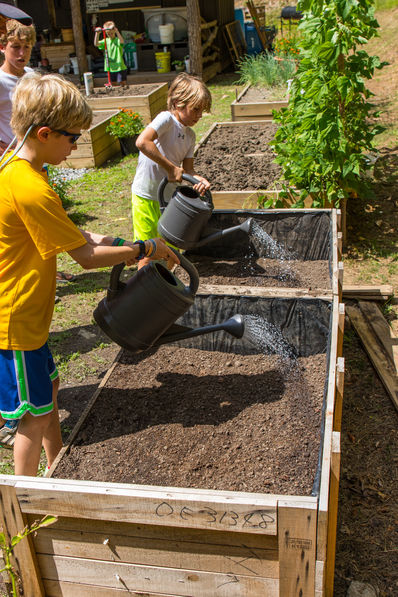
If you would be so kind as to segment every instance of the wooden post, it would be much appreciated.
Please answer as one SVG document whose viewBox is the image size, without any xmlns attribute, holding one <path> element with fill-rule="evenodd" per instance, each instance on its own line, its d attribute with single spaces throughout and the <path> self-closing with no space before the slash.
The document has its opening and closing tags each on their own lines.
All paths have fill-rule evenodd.
<svg viewBox="0 0 398 597">
<path fill-rule="evenodd" d="M 88 64 L 86 54 L 85 43 L 83 35 L 82 18 L 81 12 L 80 1 L 78 0 L 70 0 L 71 9 L 72 17 L 72 22 L 76 54 L 78 61 L 79 73 L 82 74 L 88 71 Z"/>
<path fill-rule="evenodd" d="M 47 0 L 47 8 L 49 17 L 51 34 L 54 36 L 57 25 L 56 24 L 56 14 L 54 4 L 54 0 Z"/>
<path fill-rule="evenodd" d="M 187 0 L 186 3 L 187 7 L 188 23 L 189 52 L 190 66 L 190 73 L 196 76 L 202 77 L 203 68 L 202 59 L 201 36 L 201 20 L 198 0 Z"/>
</svg>

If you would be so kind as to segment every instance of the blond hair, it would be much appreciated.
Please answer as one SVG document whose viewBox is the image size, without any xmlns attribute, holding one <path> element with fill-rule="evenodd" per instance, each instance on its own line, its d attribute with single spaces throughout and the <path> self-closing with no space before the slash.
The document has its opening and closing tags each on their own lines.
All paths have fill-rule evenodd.
<svg viewBox="0 0 398 597">
<path fill-rule="evenodd" d="M 33 25 L 24 25 L 17 21 L 13 19 L 6 20 L 6 32 L 2 35 L 0 35 L 0 45 L 6 46 L 8 42 L 12 42 L 16 40 L 25 41 L 33 47 L 36 41 L 36 34 L 35 29 Z"/>
<path fill-rule="evenodd" d="M 75 128 L 88 129 L 92 121 L 92 111 L 83 96 L 74 84 L 57 74 L 41 74 L 37 72 L 29 72 L 22 77 L 15 88 L 12 100 L 12 108 L 11 127 L 18 138 L 22 138 L 31 126 L 47 126 L 53 129 L 71 129 Z"/>
<path fill-rule="evenodd" d="M 168 94 L 167 104 L 168 110 L 172 111 L 176 109 L 181 108 L 189 104 L 193 108 L 198 107 L 202 108 L 204 112 L 209 112 L 211 108 L 212 98 L 209 90 L 200 78 L 188 74 L 183 72 L 178 75 L 171 84 Z"/>
</svg>

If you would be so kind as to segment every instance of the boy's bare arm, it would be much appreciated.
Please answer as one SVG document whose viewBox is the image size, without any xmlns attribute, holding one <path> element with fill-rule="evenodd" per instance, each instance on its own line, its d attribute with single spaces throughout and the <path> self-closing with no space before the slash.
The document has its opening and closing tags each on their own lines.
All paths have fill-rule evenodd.
<svg viewBox="0 0 398 597">
<path fill-rule="evenodd" d="M 100 27 L 97 27 L 95 30 L 94 42 L 93 42 L 95 46 L 98 46 L 99 41 L 100 41 L 99 37 L 102 30 Z"/>
<path fill-rule="evenodd" d="M 158 136 L 156 131 L 151 126 L 147 126 L 137 139 L 136 144 L 137 148 L 145 155 L 166 170 L 168 179 L 171 182 L 181 182 L 184 169 L 178 166 L 177 166 L 160 153 L 154 142 Z"/>
<path fill-rule="evenodd" d="M 126 43 L 124 41 L 124 40 L 123 36 L 120 33 L 117 27 L 115 27 L 115 31 L 116 35 L 122 44 Z"/>
<path fill-rule="evenodd" d="M 80 265 L 85 269 L 92 269 L 111 266 L 124 262 L 128 265 L 134 264 L 139 256 L 140 248 L 138 244 L 133 244 L 129 242 L 121 246 L 111 246 L 103 244 L 92 244 L 88 242 L 79 248 L 68 251 L 68 254 Z M 180 261 L 175 253 L 168 247 L 161 238 L 154 239 L 156 246 L 155 252 L 149 255 L 151 259 L 165 259 L 169 268 Z M 152 250 L 152 244 L 149 239 L 145 241 L 146 253 Z"/>
</svg>

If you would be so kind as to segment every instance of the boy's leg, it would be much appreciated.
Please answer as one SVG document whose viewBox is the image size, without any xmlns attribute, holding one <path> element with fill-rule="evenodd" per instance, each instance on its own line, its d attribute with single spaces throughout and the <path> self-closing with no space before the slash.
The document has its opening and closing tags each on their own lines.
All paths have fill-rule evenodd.
<svg viewBox="0 0 398 597">
<path fill-rule="evenodd" d="M 54 406 L 49 424 L 46 429 L 43 436 L 43 446 L 46 454 L 48 466 L 50 467 L 63 446 L 62 439 L 61 430 L 60 426 L 57 399 L 59 384 L 59 378 L 57 377 L 53 382 L 53 402 Z"/>
<path fill-rule="evenodd" d="M 51 413 L 38 417 L 32 416 L 28 411 L 20 421 L 15 438 L 14 447 L 14 463 L 15 475 L 19 475 L 36 476 L 39 464 L 44 433 L 46 428 L 50 424 Z"/>
<path fill-rule="evenodd" d="M 132 213 L 134 236 L 134 241 L 139 240 L 147 240 L 158 236 L 157 224 L 161 214 L 160 209 L 159 202 L 157 201 L 146 199 L 133 194 L 132 197 Z M 150 258 L 144 258 L 138 262 L 138 270 L 150 262 Z"/>
</svg>

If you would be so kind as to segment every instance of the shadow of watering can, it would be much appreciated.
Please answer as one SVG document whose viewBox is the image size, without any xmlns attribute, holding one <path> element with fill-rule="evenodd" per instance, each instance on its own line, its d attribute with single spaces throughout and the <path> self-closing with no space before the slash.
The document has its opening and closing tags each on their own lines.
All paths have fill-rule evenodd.
<svg viewBox="0 0 398 597">
<path fill-rule="evenodd" d="M 222 237 L 240 230 L 248 234 L 253 220 L 249 218 L 241 224 L 224 230 L 206 228 L 212 214 L 214 207 L 210 191 L 206 191 L 203 198 L 196 190 L 187 185 L 177 187 L 167 205 L 164 199 L 164 190 L 168 182 L 166 176 L 161 182 L 158 188 L 158 198 L 162 212 L 158 225 L 159 234 L 168 242 L 181 249 L 187 250 L 202 246 L 220 239 Z M 182 178 L 196 185 L 200 181 L 187 174 L 183 174 Z"/>
<path fill-rule="evenodd" d="M 241 315 L 236 315 L 224 323 L 197 328 L 192 328 L 173 323 L 185 313 L 194 302 L 199 283 L 198 272 L 192 263 L 185 257 L 176 252 L 180 260 L 180 264 L 190 276 L 189 285 L 185 286 L 177 277 L 159 262 L 153 261 L 140 269 L 125 283 L 120 281 L 120 275 L 124 268 L 124 263 L 114 266 L 111 272 L 110 283 L 106 298 L 102 299 L 94 311 L 93 315 L 96 322 L 106 335 L 126 350 L 137 353 L 155 346 L 204 334 L 223 330 L 228 332 L 237 338 L 242 338 L 244 331 L 244 323 Z"/>
</svg>

